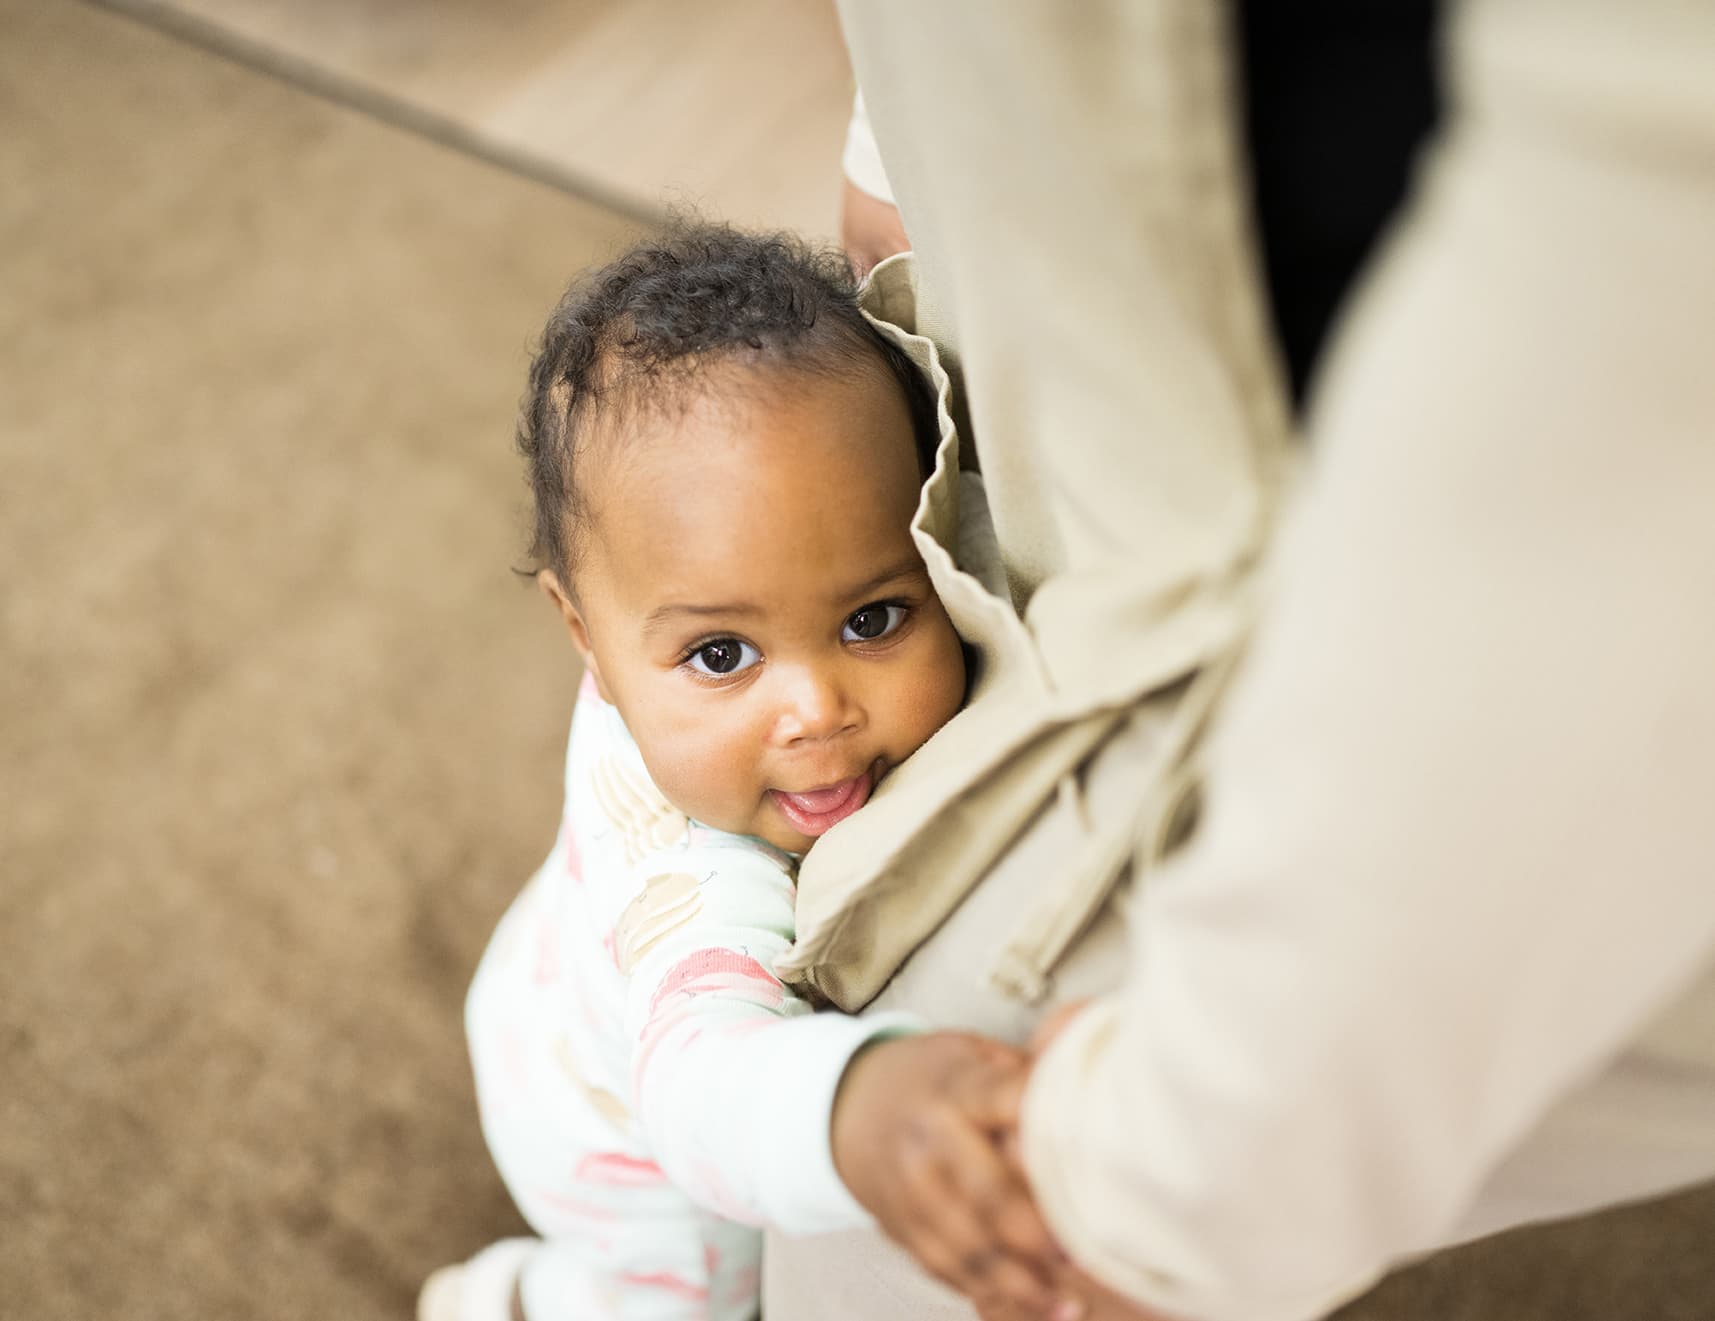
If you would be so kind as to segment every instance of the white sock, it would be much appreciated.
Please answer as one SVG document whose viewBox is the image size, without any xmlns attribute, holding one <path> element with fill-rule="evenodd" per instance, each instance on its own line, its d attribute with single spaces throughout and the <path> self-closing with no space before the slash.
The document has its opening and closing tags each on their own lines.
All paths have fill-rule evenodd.
<svg viewBox="0 0 1715 1321">
<path fill-rule="evenodd" d="M 512 1302 L 524 1261 L 541 1245 L 539 1239 L 506 1239 L 489 1246 L 461 1265 L 437 1271 L 425 1284 L 418 1301 L 418 1321 L 513 1321 Z"/>
</svg>

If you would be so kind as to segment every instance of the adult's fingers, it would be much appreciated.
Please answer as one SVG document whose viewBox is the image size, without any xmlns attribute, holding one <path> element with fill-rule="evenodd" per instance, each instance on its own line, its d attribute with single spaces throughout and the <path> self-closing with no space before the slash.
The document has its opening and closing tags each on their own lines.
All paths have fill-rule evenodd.
<svg viewBox="0 0 1715 1321">
<path fill-rule="evenodd" d="M 1038 1025 L 1029 1043 L 1028 1049 L 1032 1057 L 1041 1054 L 1060 1034 L 1074 1017 L 1085 1010 L 1091 1002 L 1089 998 L 1082 998 L 1065 1003 L 1052 1010 Z"/>
</svg>

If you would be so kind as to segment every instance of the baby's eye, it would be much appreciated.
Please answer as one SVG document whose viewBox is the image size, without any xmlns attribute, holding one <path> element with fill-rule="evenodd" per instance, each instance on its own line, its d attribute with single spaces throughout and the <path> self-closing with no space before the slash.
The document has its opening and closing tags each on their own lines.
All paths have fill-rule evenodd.
<svg viewBox="0 0 1715 1321">
<path fill-rule="evenodd" d="M 877 640 L 894 632 L 904 621 L 908 612 L 906 607 L 897 604 L 875 603 L 861 608 L 846 619 L 842 632 L 842 638 L 846 641 L 862 641 Z"/>
<path fill-rule="evenodd" d="M 703 674 L 716 677 L 730 676 L 750 667 L 760 660 L 760 652 L 753 646 L 734 638 L 721 638 L 702 644 L 685 659 L 691 668 Z"/>
</svg>

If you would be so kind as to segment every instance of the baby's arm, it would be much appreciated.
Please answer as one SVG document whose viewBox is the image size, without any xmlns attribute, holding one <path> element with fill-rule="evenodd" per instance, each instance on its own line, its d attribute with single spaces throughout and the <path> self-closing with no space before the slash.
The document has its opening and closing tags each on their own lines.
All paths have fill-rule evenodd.
<svg viewBox="0 0 1715 1321">
<path fill-rule="evenodd" d="M 693 1200 L 734 1221 L 772 1224 L 797 1234 L 865 1226 L 870 1218 L 846 1189 L 831 1155 L 829 1122 L 835 1093 L 851 1056 L 878 1037 L 916 1030 L 916 1021 L 896 1014 L 860 1019 L 817 1014 L 778 980 L 772 967 L 792 940 L 794 889 L 791 878 L 766 855 L 735 847 L 717 846 L 657 854 L 639 869 L 636 896 L 615 932 L 616 957 L 630 976 L 626 1032 L 633 1045 L 632 1080 L 635 1108 L 657 1160 L 673 1182 Z"/>
<path fill-rule="evenodd" d="M 803 1234 L 865 1226 L 870 1212 L 935 1275 L 983 1304 L 985 1316 L 1050 1315 L 1056 1300 L 1049 1282 L 1058 1254 L 1021 1180 L 1002 1159 L 996 1137 L 1011 1124 L 1026 1068 L 1023 1052 L 964 1034 L 938 1033 L 909 1040 L 884 1040 L 915 1032 L 916 1020 L 900 1015 L 813 1014 L 771 971 L 793 937 L 792 879 L 763 854 L 720 846 L 658 855 L 640 870 L 636 898 L 620 922 L 615 954 L 631 974 L 628 1016 L 635 1106 L 659 1165 L 688 1197 L 728 1218 Z"/>
</svg>

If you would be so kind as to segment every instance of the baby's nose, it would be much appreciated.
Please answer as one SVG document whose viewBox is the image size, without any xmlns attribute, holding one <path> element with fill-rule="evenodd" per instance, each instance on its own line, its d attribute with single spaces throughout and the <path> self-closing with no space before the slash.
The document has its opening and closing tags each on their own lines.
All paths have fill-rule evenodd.
<svg viewBox="0 0 1715 1321">
<path fill-rule="evenodd" d="M 862 728 L 862 712 L 854 694 L 833 673 L 806 668 L 788 677 L 776 727 L 783 742 L 792 743 L 826 740 Z"/>
</svg>

